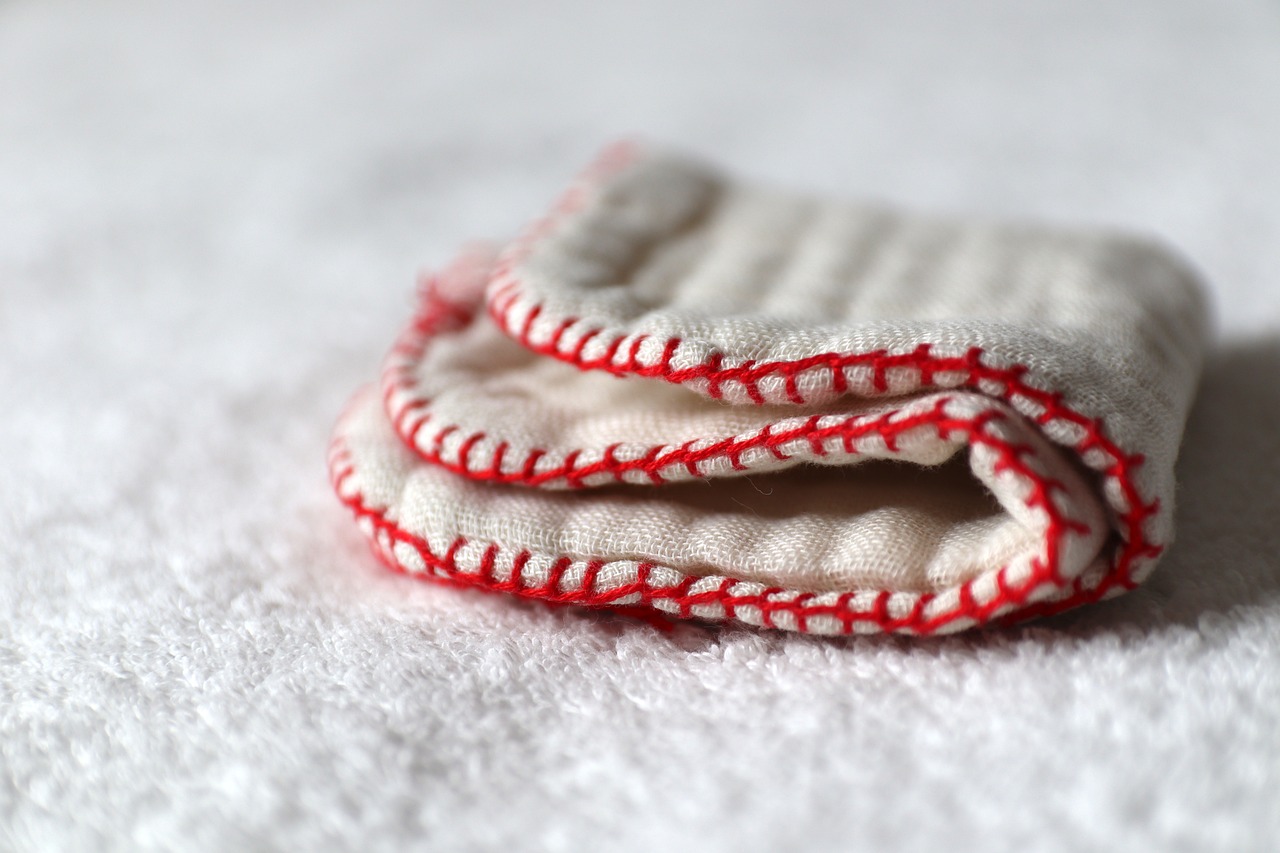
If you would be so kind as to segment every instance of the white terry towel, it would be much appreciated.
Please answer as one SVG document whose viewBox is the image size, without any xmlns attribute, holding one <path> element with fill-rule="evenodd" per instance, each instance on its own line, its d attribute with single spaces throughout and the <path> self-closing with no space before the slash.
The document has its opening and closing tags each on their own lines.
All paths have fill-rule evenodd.
<svg viewBox="0 0 1280 853">
<path fill-rule="evenodd" d="M 472 250 L 423 287 L 418 315 L 388 356 L 380 393 L 360 393 L 339 422 L 329 459 L 335 488 L 387 564 L 410 574 L 565 603 L 660 610 L 670 615 L 831 634 L 885 631 L 930 634 L 1048 613 L 1123 592 L 1142 582 L 1171 538 L 1174 459 L 1202 360 L 1207 312 L 1194 275 L 1167 251 L 1147 241 L 1109 234 L 923 217 L 880 207 L 821 200 L 739 183 L 682 156 L 626 144 L 607 150 L 547 215 L 496 257 Z"/>
</svg>

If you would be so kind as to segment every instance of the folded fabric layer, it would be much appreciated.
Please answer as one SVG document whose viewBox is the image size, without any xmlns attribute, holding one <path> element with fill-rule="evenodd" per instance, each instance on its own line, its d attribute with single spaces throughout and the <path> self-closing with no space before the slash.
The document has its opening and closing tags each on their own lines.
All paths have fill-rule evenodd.
<svg viewBox="0 0 1280 853">
<path fill-rule="evenodd" d="M 548 215 L 496 258 L 473 250 L 423 288 L 418 315 L 387 358 L 380 393 L 361 393 L 340 421 L 330 455 L 335 486 L 386 563 L 414 575 L 585 606 L 650 607 L 673 615 L 824 633 L 887 631 L 927 634 L 1051 612 L 1124 591 L 1142 581 L 1170 539 L 1174 458 L 1201 361 L 1206 311 L 1192 273 L 1149 242 L 1111 235 L 928 218 L 742 186 L 691 160 L 629 145 L 607 151 Z"/>
</svg>

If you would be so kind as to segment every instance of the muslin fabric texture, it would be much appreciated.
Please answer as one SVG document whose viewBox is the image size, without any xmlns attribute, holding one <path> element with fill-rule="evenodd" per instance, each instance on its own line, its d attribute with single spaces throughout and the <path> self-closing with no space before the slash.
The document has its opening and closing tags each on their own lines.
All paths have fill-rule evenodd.
<svg viewBox="0 0 1280 853">
<path fill-rule="evenodd" d="M 499 254 L 474 247 L 422 288 L 420 311 L 387 359 L 380 393 L 360 394 L 340 421 L 330 458 L 334 484 L 386 562 L 411 574 L 568 603 L 656 609 L 672 615 L 828 634 L 887 631 L 926 635 L 1051 612 L 1125 591 L 1143 580 L 1172 539 L 1173 465 L 1205 349 L 1207 309 L 1194 273 L 1169 250 L 1139 237 L 1046 226 L 949 219 L 762 188 L 670 151 L 626 142 L 606 150 L 545 216 Z"/>
</svg>

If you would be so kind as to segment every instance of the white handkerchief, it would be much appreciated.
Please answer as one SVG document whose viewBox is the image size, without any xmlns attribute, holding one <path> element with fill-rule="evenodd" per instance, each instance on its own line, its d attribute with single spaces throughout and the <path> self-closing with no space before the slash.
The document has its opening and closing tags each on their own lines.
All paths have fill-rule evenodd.
<svg viewBox="0 0 1280 853">
<path fill-rule="evenodd" d="M 385 562 L 410 574 L 573 605 L 655 609 L 676 616 L 831 634 L 885 631 L 930 634 L 1054 612 L 1124 591 L 1141 582 L 1171 538 L 1173 465 L 1204 349 L 1206 307 L 1193 273 L 1150 241 L 1106 233 L 926 217 L 880 207 L 811 198 L 734 182 L 703 164 L 664 152 L 624 144 L 608 150 L 540 221 L 497 256 L 473 249 L 423 287 L 418 314 L 388 356 L 379 393 L 363 391 L 339 422 L 330 457 L 335 487 Z"/>
</svg>

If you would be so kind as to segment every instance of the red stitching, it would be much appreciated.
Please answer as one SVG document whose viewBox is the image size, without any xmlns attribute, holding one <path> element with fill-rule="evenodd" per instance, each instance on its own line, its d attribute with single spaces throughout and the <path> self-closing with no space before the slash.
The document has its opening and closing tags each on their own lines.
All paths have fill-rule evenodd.
<svg viewBox="0 0 1280 853">
<path fill-rule="evenodd" d="M 601 329 L 592 329 L 581 336 L 577 342 L 573 351 L 573 357 L 581 359 L 584 348 L 588 342 L 600 333 Z"/>
<path fill-rule="evenodd" d="M 806 444 L 817 456 L 827 453 L 826 442 L 836 438 L 846 453 L 858 453 L 855 441 L 877 435 L 891 452 L 897 448 L 897 437 L 911 430 L 930 427 L 944 440 L 954 440 L 956 432 L 996 453 L 995 469 L 1012 472 L 1030 482 L 1032 487 L 1027 503 L 1043 510 L 1048 518 L 1044 546 L 1049 558 L 1034 560 L 1027 583 L 1012 588 L 1003 574 L 998 579 L 998 602 L 1021 605 L 1039 584 L 1062 584 L 1057 556 L 1066 533 L 1087 532 L 1085 525 L 1062 514 L 1052 500 L 1052 490 L 1065 488 L 1032 470 L 1023 459 L 1032 449 L 1022 445 L 1010 445 L 987 431 L 987 426 L 1001 415 L 990 410 L 970 419 L 949 416 L 946 411 L 947 397 L 940 397 L 930 409 L 903 417 L 898 410 L 871 417 L 849 417 L 822 424 L 823 416 L 813 415 L 796 427 L 777 431 L 769 424 L 751 437 L 723 439 L 695 450 L 691 441 L 678 446 L 653 446 L 638 458 L 618 459 L 612 445 L 597 462 L 579 464 L 580 449 L 569 452 L 559 464 L 537 470 L 540 461 L 546 458 L 546 450 L 534 449 L 516 466 L 503 465 L 510 448 L 504 441 L 496 445 L 487 468 L 470 464 L 469 456 L 485 435 L 479 432 L 461 436 L 456 459 L 445 457 L 442 438 L 459 432 L 457 424 L 446 425 L 423 441 L 414 441 L 417 426 L 406 432 L 401 411 L 422 411 L 430 402 L 417 395 L 410 367 L 413 359 L 421 358 L 431 336 L 441 330 L 420 318 L 411 325 L 409 336 L 396 344 L 384 372 L 383 399 L 402 438 L 425 460 L 472 479 L 535 486 L 562 479 L 571 488 L 583 487 L 587 478 L 601 473 L 622 481 L 629 472 L 639 471 L 655 484 L 665 482 L 661 471 L 675 465 L 700 476 L 699 462 L 725 457 L 736 469 L 747 469 L 740 459 L 745 452 L 761 446 L 780 459 L 789 458 L 783 447 L 795 442 Z M 901 621 L 884 614 L 877 624 L 886 630 L 908 630 L 919 633 L 947 624 L 951 619 L 928 621 L 923 618 L 924 606 L 917 601 L 912 614 Z M 724 593 L 713 600 L 724 607 L 726 618 L 733 618 L 739 603 L 759 607 L 762 621 L 772 625 L 777 604 L 766 597 L 741 601 Z M 810 612 L 794 612 L 797 630 L 807 630 Z M 425 304 L 423 317 L 457 317 Z M 840 615 L 841 628 L 850 631 L 860 620 Z M 503 590 L 545 598 L 555 590 L 540 595 L 503 584 Z M 954 617 L 978 618 L 971 611 Z M 687 604 L 708 603 L 713 596 Z"/>
<path fill-rule="evenodd" d="M 563 575 L 572 563 L 571 558 L 562 556 L 555 561 L 550 572 L 544 588 L 550 596 L 560 595 L 560 586 Z"/>
<path fill-rule="evenodd" d="M 927 389 L 925 378 L 934 383 L 938 374 L 960 373 L 966 378 L 957 387 L 974 389 L 1011 403 L 1019 396 L 1044 409 L 1036 421 L 1041 427 L 1060 421 L 1081 428 L 1084 436 L 1070 448 L 1082 456 L 1091 449 L 1101 450 L 1112 462 L 1102 473 L 1119 486 L 1125 506 L 1112 502 L 1121 525 L 1123 544 L 1112 565 L 1112 572 L 1103 579 L 1097 598 L 1118 586 L 1129 590 L 1137 584 L 1130 579 L 1139 561 L 1160 555 L 1165 547 L 1146 538 L 1145 523 L 1160 511 L 1158 499 L 1146 500 L 1135 483 L 1135 472 L 1145 461 L 1141 453 L 1127 454 L 1105 435 L 1102 419 L 1086 416 L 1062 403 L 1062 394 L 1037 388 L 1023 379 L 1029 372 L 1026 366 L 997 367 L 983 363 L 984 350 L 973 346 L 961 357 L 934 356 L 931 343 L 922 343 L 909 353 L 891 354 L 882 350 L 866 353 L 822 353 L 793 361 L 760 363 L 750 360 L 726 368 L 724 353 L 713 350 L 700 365 L 673 369 L 669 363 L 617 365 L 602 359 L 586 359 L 580 352 L 564 353 L 514 335 L 521 344 L 537 354 L 569 363 L 583 370 L 601 370 L 619 376 L 629 375 L 660 379 L 677 385 L 704 382 L 708 396 L 720 399 L 724 382 L 738 382 L 754 404 L 765 402 L 758 383 L 766 377 L 794 378 L 813 370 L 825 370 L 847 381 L 833 382 L 833 388 L 848 388 L 847 378 L 854 369 L 871 367 L 874 388 L 888 390 L 887 374 L 890 369 L 912 369 L 920 375 L 919 389 Z M 512 334 L 504 315 L 491 307 L 489 312 L 503 329 Z M 671 338 L 665 345 L 673 350 L 683 342 Z M 998 394 L 989 389 L 992 384 L 1000 387 Z"/>
<path fill-rule="evenodd" d="M 505 591 L 520 593 L 523 586 L 522 575 L 525 567 L 532 556 L 530 552 L 526 550 L 521 550 L 513 563 L 511 574 L 505 585 L 500 583 L 494 588 Z"/>
<path fill-rule="evenodd" d="M 603 474 L 622 482 L 630 472 L 639 472 L 656 485 L 665 482 L 663 470 L 677 466 L 701 477 L 699 463 L 725 457 L 736 470 L 748 470 L 740 459 L 745 452 L 764 447 L 779 461 L 791 458 L 783 447 L 797 441 L 807 443 L 815 455 L 826 456 L 826 441 L 838 437 L 846 454 L 857 454 L 856 440 L 873 435 L 880 437 L 890 452 L 897 452 L 897 439 L 902 433 L 927 425 L 933 426 L 943 440 L 949 440 L 956 429 L 967 435 L 982 424 L 945 416 L 944 408 L 949 398 L 939 398 L 931 411 L 903 417 L 898 409 L 872 417 L 854 415 L 821 427 L 822 416 L 815 414 L 797 427 L 774 432 L 776 424 L 767 424 L 753 436 L 745 438 L 730 437 L 694 450 L 692 440 L 678 446 L 652 445 L 639 457 L 619 460 L 615 455 L 617 444 L 608 447 L 599 461 L 579 465 L 582 449 L 572 449 L 559 464 L 536 471 L 538 463 L 548 452 L 535 448 L 515 470 L 502 470 L 509 445 L 502 441 L 495 448 L 487 468 L 469 464 L 470 452 L 487 436 L 481 431 L 463 435 L 455 456 L 444 452 L 444 439 L 459 432 L 458 424 L 444 425 L 425 441 L 417 441 L 418 423 L 410 430 L 403 429 L 403 411 L 411 409 L 418 412 L 430 402 L 418 394 L 411 373 L 395 362 L 384 371 L 384 394 L 392 424 L 402 439 L 421 459 L 472 479 L 539 487 L 562 480 L 570 488 L 582 488 L 590 476 Z M 996 465 L 1001 471 L 1010 467 L 1009 458 L 1016 458 L 1025 448 L 1001 456 Z M 420 357 L 425 348 L 425 338 L 415 336 L 413 349 Z M 992 411 L 979 416 L 983 424 L 997 414 Z M 416 323 L 412 332 L 418 336 L 428 334 Z M 1039 478 L 1024 466 L 1019 466 L 1019 473 Z M 403 349 L 398 347 L 392 353 L 395 359 Z M 1038 487 L 1047 501 L 1048 490 Z"/>
<path fill-rule="evenodd" d="M 524 587 L 520 576 L 532 556 L 528 549 L 516 552 L 508 581 L 497 580 L 496 565 L 503 549 L 498 543 L 486 542 L 476 572 L 467 572 L 458 566 L 458 554 L 471 543 L 463 537 L 455 538 L 443 556 L 438 556 L 424 539 L 399 527 L 384 509 L 369 505 L 361 492 L 348 485 L 355 472 L 345 441 L 339 432 L 330 453 L 331 478 L 340 499 L 358 519 L 371 524 L 373 549 L 382 561 L 399 572 L 438 581 L 521 595 L 554 603 L 630 610 L 646 607 L 668 612 L 654 602 L 670 602 L 683 618 L 693 617 L 693 606 L 720 605 L 726 619 L 741 621 L 740 608 L 757 608 L 763 626 L 776 627 L 778 615 L 789 615 L 797 631 L 809 631 L 814 617 L 835 617 L 843 634 L 868 625 L 884 630 L 929 635 L 959 620 L 986 621 L 996 614 L 1021 605 L 1035 588 L 1062 583 L 1057 568 L 1064 537 L 1080 526 L 1049 499 L 1048 489 L 1034 490 L 1027 503 L 1040 508 L 1048 518 L 1042 556 L 1032 561 L 1026 580 L 1015 588 L 1000 569 L 997 596 L 979 605 L 972 588 L 983 576 L 960 585 L 956 608 L 926 618 L 925 614 L 937 594 L 878 592 L 870 609 L 860 610 L 852 606 L 860 594 L 856 591 L 842 592 L 832 604 L 814 604 L 817 593 L 772 587 L 753 594 L 735 594 L 730 591 L 741 581 L 724 576 L 717 587 L 693 594 L 691 588 L 703 578 L 683 574 L 677 585 L 664 587 L 651 582 L 652 563 L 638 564 L 635 581 L 603 592 L 596 589 L 596 577 L 605 563 L 599 558 L 580 560 L 562 555 L 555 557 L 548 580 L 538 587 Z M 888 426 L 904 431 L 931 423 L 948 432 L 965 430 L 970 440 L 994 448 L 1011 471 L 1036 483 L 1054 483 L 1027 467 L 1016 447 L 987 432 L 997 413 L 987 413 L 971 419 L 947 417 L 942 401 L 930 410 Z M 396 544 L 408 544 L 426 568 L 425 574 L 396 555 Z M 560 589 L 566 574 L 575 561 L 584 564 L 581 582 L 576 588 Z M 892 616 L 889 604 L 896 595 L 911 599 L 910 611 L 900 619 Z M 1061 610 L 1054 602 L 1033 607 L 1035 613 Z M 637 595 L 636 603 L 624 600 Z"/>
<path fill-rule="evenodd" d="M 897 411 L 867 419 L 847 418 L 820 427 L 821 417 L 812 416 L 798 427 L 775 432 L 769 427 L 746 439 L 726 439 L 694 450 L 692 441 L 676 447 L 652 447 L 640 457 L 620 461 L 611 451 L 597 462 L 578 465 L 580 451 L 569 454 L 561 463 L 537 472 L 536 468 L 547 452 L 535 448 L 518 466 L 503 465 L 510 446 L 499 442 L 487 467 L 470 466 L 468 456 L 484 436 L 479 433 L 463 436 L 457 462 L 443 457 L 443 438 L 458 431 L 457 425 L 445 425 L 430 440 L 430 448 L 415 440 L 417 431 L 430 417 L 429 411 L 406 430 L 406 412 L 420 412 L 430 402 L 415 394 L 410 364 L 422 356 L 430 336 L 457 327 L 459 312 L 456 305 L 442 311 L 428 290 L 420 316 L 412 324 L 408 338 L 397 343 L 384 373 L 384 399 L 402 438 L 425 460 L 470 478 L 535 486 L 563 478 L 570 487 L 581 487 L 591 475 L 606 474 L 621 481 L 629 471 L 639 471 L 655 484 L 663 482 L 661 471 L 674 464 L 700 475 L 699 462 L 726 457 L 734 467 L 743 471 L 742 454 L 759 446 L 785 459 L 782 446 L 800 439 L 817 453 L 825 452 L 827 439 L 838 439 L 846 453 L 857 453 L 856 440 L 875 434 L 892 450 L 898 435 L 929 424 L 945 440 L 953 439 L 956 431 L 998 452 L 996 466 L 1029 479 L 1033 487 L 1028 503 L 1044 508 L 1049 518 L 1045 541 L 1054 543 L 1050 560 L 1037 560 L 1026 584 L 1012 588 L 1004 575 L 997 577 L 999 596 L 983 608 L 967 608 L 946 619 L 924 620 L 923 609 L 904 620 L 884 618 L 876 623 L 884 629 L 929 633 L 957 618 L 980 619 L 981 612 L 994 612 L 1005 604 L 1020 607 L 1038 583 L 1060 583 L 1056 555 L 1061 536 L 1084 529 L 1078 521 L 1062 516 L 1051 499 L 1051 492 L 1062 485 L 1047 480 L 1026 465 L 1022 458 L 1030 448 L 1008 445 L 985 432 L 985 424 L 999 413 L 989 412 L 972 421 L 945 416 L 946 398 L 941 398 L 931 410 L 894 421 Z M 981 365 L 971 350 L 962 360 L 941 357 L 930 364 L 930 375 L 965 367 L 971 384 L 983 380 L 992 369 Z M 742 604 L 758 606 L 763 621 L 772 624 L 776 605 L 765 598 L 740 600 L 724 594 L 716 599 L 731 619 Z M 1106 576 L 1099 588 L 1077 591 L 1070 601 L 1094 601 L 1116 586 L 1133 587 L 1127 573 L 1117 570 Z M 1128 544 L 1122 548 L 1116 564 L 1130 567 L 1135 559 L 1157 555 L 1160 548 L 1144 541 L 1140 545 Z M 1153 513 L 1158 505 L 1132 500 L 1126 518 L 1132 526 Z M 1142 460 L 1135 456 L 1116 460 L 1107 473 L 1118 477 Z M 1028 613 L 1056 613 L 1071 603 L 1038 604 Z M 845 631 L 866 620 L 848 617 L 832 608 Z M 797 630 L 805 630 L 814 612 L 795 612 Z M 1105 443 L 1100 427 L 1095 425 L 1086 440 Z M 755 381 L 765 374 L 755 366 L 749 367 Z M 1019 388 L 1015 383 L 1007 383 L 1011 394 Z M 508 591 L 534 595 L 517 587 Z M 675 350 L 669 343 L 663 351 Z"/>
<path fill-rule="evenodd" d="M 1086 416 L 1065 404 L 1061 393 L 1035 387 L 1026 380 L 1027 366 L 998 367 L 984 363 L 984 351 L 974 346 L 961 357 L 934 356 L 927 341 L 908 353 L 824 353 L 793 361 L 758 363 L 748 360 L 726 366 L 724 354 L 714 349 L 696 366 L 675 369 L 671 362 L 683 341 L 672 337 L 664 342 L 660 359 L 651 365 L 639 362 L 640 337 L 634 339 L 627 357 L 619 364 L 614 359 L 626 335 L 615 335 L 601 357 L 586 358 L 585 348 L 606 329 L 590 327 L 565 352 L 564 335 L 580 318 L 564 317 L 546 343 L 534 343 L 530 333 L 544 306 L 531 305 L 519 330 L 511 322 L 524 293 L 511 266 L 558 218 L 582 204 L 586 190 L 575 185 L 545 219 L 535 225 L 495 270 L 490 286 L 487 309 L 501 327 L 533 352 L 589 369 L 704 386 L 706 395 L 720 399 L 724 382 L 738 382 L 752 403 L 766 402 L 759 383 L 767 377 L 779 377 L 788 400 L 801 403 L 800 375 L 815 370 L 828 371 L 834 393 L 847 393 L 849 376 L 869 368 L 873 389 L 887 393 L 889 370 L 915 371 L 920 389 L 936 387 L 938 374 L 958 374 L 962 380 L 947 386 L 973 388 L 1007 402 L 1028 401 L 1042 411 L 1032 419 L 1042 427 L 1061 421 L 1079 428 L 1083 435 L 1071 446 L 1080 456 L 1097 448 L 1110 460 L 1102 475 L 1118 486 L 1124 506 L 1114 500 L 1123 540 L 1107 574 L 1090 587 L 1082 575 L 1070 583 L 1066 597 L 1025 605 L 1027 597 L 1043 582 L 1059 582 L 1056 559 L 1061 538 L 1081 525 L 1059 513 L 1050 495 L 1054 486 L 1022 463 L 1023 448 L 1011 448 L 976 424 L 936 422 L 941 437 L 966 426 L 970 440 L 984 442 L 1001 454 L 999 464 L 1013 471 L 1023 467 L 1034 486 L 1028 501 L 1048 513 L 1048 559 L 1035 559 L 1026 584 L 1012 586 L 1003 567 L 996 575 L 997 596 L 979 606 L 973 596 L 973 580 L 960 586 L 958 607 L 926 619 L 924 615 L 936 594 L 916 595 L 910 613 L 898 620 L 889 615 L 889 598 L 879 594 L 871 611 L 853 609 L 859 592 L 843 592 L 832 605 L 812 605 L 809 593 L 778 601 L 776 588 L 752 595 L 732 595 L 736 580 L 726 577 L 718 588 L 690 596 L 687 590 L 658 589 L 649 584 L 650 564 L 639 565 L 635 582 L 602 594 L 592 589 L 601 561 L 588 562 L 591 582 L 566 592 L 522 589 L 518 574 L 530 557 L 527 551 L 516 556 L 510 581 L 498 585 L 483 568 L 478 576 L 461 572 L 456 565 L 457 542 L 439 559 L 425 544 L 387 519 L 383 511 L 367 506 L 359 492 L 344 496 L 343 485 L 353 474 L 343 444 L 336 438 L 330 462 L 336 490 L 358 518 L 369 523 L 376 552 L 395 569 L 415 574 L 394 555 L 395 542 L 407 542 L 434 573 L 432 579 L 502 590 L 552 601 L 594 607 L 618 607 L 618 601 L 637 594 L 643 607 L 661 599 L 674 602 L 683 616 L 696 604 L 720 604 L 729 620 L 744 606 L 758 608 L 763 624 L 773 624 L 774 612 L 790 613 L 800 631 L 816 616 L 834 617 L 845 634 L 867 621 L 882 629 L 928 634 L 961 619 L 983 623 L 1002 610 L 1001 622 L 1051 614 L 1133 587 L 1132 573 L 1139 561 L 1159 556 L 1164 546 L 1147 540 L 1145 523 L 1160 510 L 1159 500 L 1145 500 L 1135 481 L 1135 471 L 1145 461 L 1140 454 L 1127 454 L 1107 437 L 1101 419 Z M 678 463 L 697 476 L 699 461 L 722 455 L 739 469 L 744 442 L 722 442 L 695 452 L 691 443 L 626 463 L 609 452 L 601 462 L 579 468 L 569 464 L 535 475 L 534 470 L 544 451 L 534 450 L 515 474 L 502 472 L 502 444 L 489 467 L 479 471 L 451 466 L 468 476 L 534 485 L 561 476 L 580 484 L 583 477 L 606 471 L 618 477 L 627 470 L 639 470 L 661 483 L 660 468 Z M 428 288 L 408 346 L 398 343 L 383 378 L 386 403 L 411 388 L 410 364 L 420 358 L 427 337 L 471 318 L 455 306 L 434 306 Z M 820 442 L 812 428 L 773 434 L 764 430 L 758 443 L 776 453 L 779 445 L 802 436 L 817 453 Z M 619 167 L 631 154 L 616 148 L 587 173 L 585 183 Z M 410 394 L 392 420 L 400 430 L 405 414 L 428 404 Z M 856 452 L 852 432 L 837 433 L 846 452 Z M 414 426 L 414 434 L 429 415 Z"/>
</svg>

